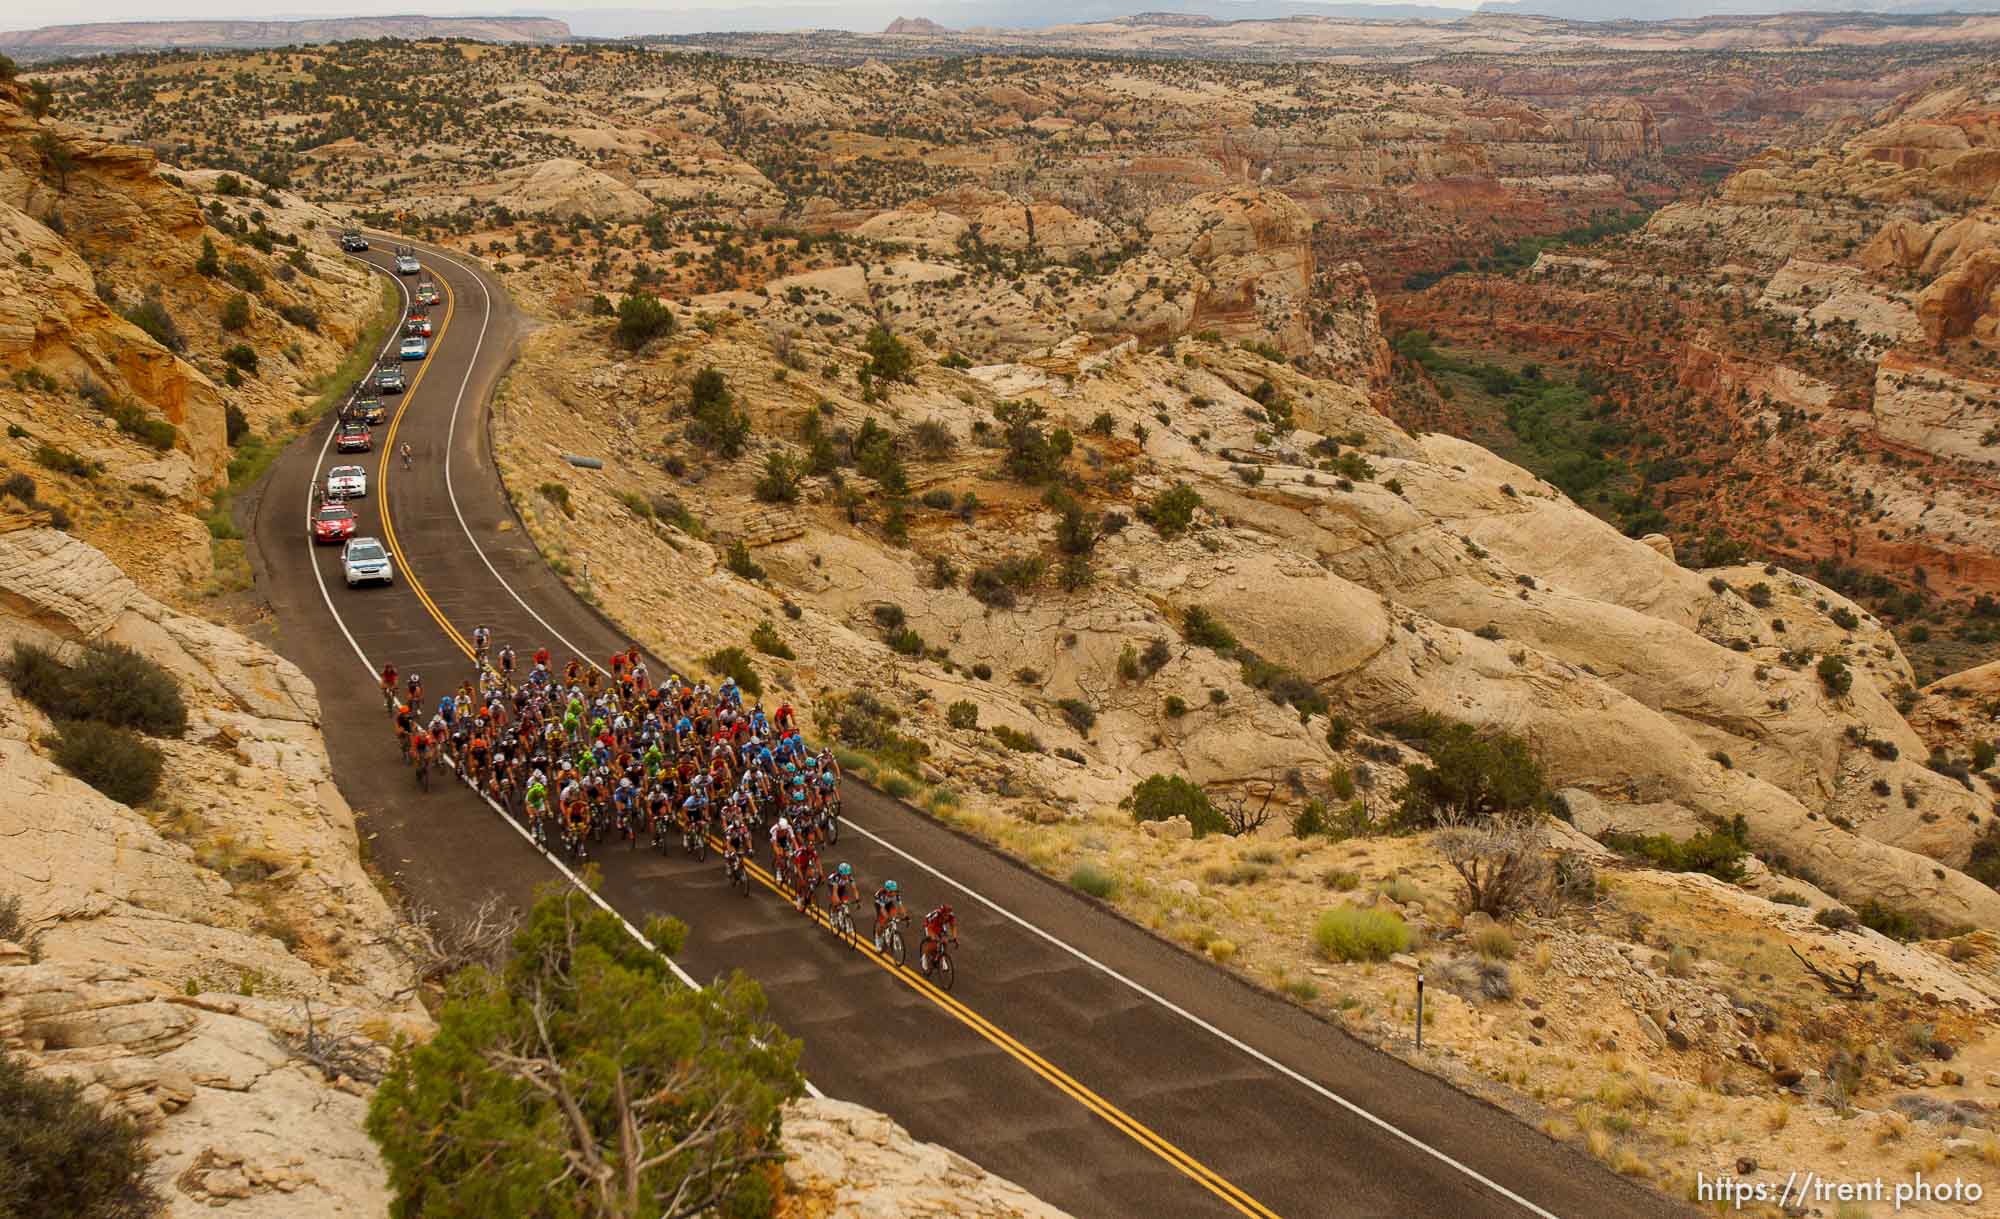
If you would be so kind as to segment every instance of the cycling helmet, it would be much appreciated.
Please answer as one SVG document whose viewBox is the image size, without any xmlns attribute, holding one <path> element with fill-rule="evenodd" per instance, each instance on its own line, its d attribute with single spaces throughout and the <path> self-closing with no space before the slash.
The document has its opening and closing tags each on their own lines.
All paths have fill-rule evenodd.
<svg viewBox="0 0 2000 1219">
<path fill-rule="evenodd" d="M 893 879 L 889 879 L 884 882 L 884 888 L 886 892 L 894 893 L 898 891 L 898 883 Z"/>
<path fill-rule="evenodd" d="M 409 681 L 417 684 L 421 684 L 421 674 L 413 671 L 413 672 L 409 674 Z"/>
<path fill-rule="evenodd" d="M 838 874 L 843 877 L 848 877 L 852 875 L 852 870 L 850 864 L 846 862 L 842 862 L 838 868 Z"/>
</svg>

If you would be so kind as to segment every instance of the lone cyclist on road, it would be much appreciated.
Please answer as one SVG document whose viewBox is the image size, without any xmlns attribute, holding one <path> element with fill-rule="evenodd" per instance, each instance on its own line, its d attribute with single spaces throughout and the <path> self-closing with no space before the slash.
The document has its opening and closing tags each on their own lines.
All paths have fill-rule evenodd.
<svg viewBox="0 0 2000 1219">
<path fill-rule="evenodd" d="M 410 443 L 404 442 L 400 448 L 400 452 L 403 468 L 407 470 L 411 468 L 413 455 Z"/>
</svg>

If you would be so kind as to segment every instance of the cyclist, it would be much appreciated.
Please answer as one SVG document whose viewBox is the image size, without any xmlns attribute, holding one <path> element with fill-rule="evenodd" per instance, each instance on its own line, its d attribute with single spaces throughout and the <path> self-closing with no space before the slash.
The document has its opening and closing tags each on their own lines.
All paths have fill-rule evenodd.
<svg viewBox="0 0 2000 1219">
<path fill-rule="evenodd" d="M 412 708 L 421 707 L 423 688 L 421 674 L 413 671 L 409 674 L 407 679 L 408 701 Z"/>
<path fill-rule="evenodd" d="M 796 836 L 788 819 L 781 815 L 772 826 L 769 832 L 774 874 L 783 877 L 785 864 L 792 858 L 797 845 Z"/>
<path fill-rule="evenodd" d="M 407 470 L 411 468 L 413 454 L 411 445 L 407 442 L 401 445 L 400 452 L 403 468 Z"/>
<path fill-rule="evenodd" d="M 381 674 L 381 685 L 385 696 L 393 696 L 397 690 L 398 669 L 392 661 L 384 665 Z"/>
<path fill-rule="evenodd" d="M 896 880 L 887 878 L 874 894 L 874 901 L 877 917 L 874 935 L 874 945 L 879 952 L 883 946 L 883 934 L 891 920 L 903 914 L 902 898 Z"/>
<path fill-rule="evenodd" d="M 947 942 L 954 947 L 958 944 L 955 913 L 947 902 L 930 911 L 923 919 L 924 938 L 920 957 L 922 970 L 927 973 L 931 966 L 933 950 Z"/>
<path fill-rule="evenodd" d="M 805 901 L 823 878 L 817 847 L 809 841 L 801 841 L 793 860 L 793 869 L 797 878 L 802 910 Z"/>
<path fill-rule="evenodd" d="M 476 724 L 468 744 L 469 770 L 468 777 L 476 781 L 487 770 L 491 749 L 491 745 L 486 735 L 486 730 L 483 724 Z"/>
<path fill-rule="evenodd" d="M 539 831 L 541 820 L 546 813 L 547 797 L 546 779 L 538 768 L 531 774 L 525 794 L 525 800 L 531 831 Z"/>
<path fill-rule="evenodd" d="M 516 654 L 510 645 L 504 643 L 497 654 L 497 659 L 502 677 L 510 684 L 515 667 L 516 659 Z"/>
<path fill-rule="evenodd" d="M 420 730 L 412 733 L 410 743 L 414 765 L 421 769 L 429 765 L 433 740 L 429 732 Z"/>
<path fill-rule="evenodd" d="M 490 641 L 490 630 L 482 624 L 474 628 L 472 635 L 472 640 L 477 660 L 483 661 L 487 654 Z"/>
<path fill-rule="evenodd" d="M 841 862 L 829 881 L 828 909 L 830 913 L 858 898 L 858 888 L 849 863 Z"/>
<path fill-rule="evenodd" d="M 400 752 L 407 758 L 410 748 L 409 739 L 416 718 L 412 708 L 408 703 L 398 703 L 395 714 L 395 728 Z"/>
</svg>

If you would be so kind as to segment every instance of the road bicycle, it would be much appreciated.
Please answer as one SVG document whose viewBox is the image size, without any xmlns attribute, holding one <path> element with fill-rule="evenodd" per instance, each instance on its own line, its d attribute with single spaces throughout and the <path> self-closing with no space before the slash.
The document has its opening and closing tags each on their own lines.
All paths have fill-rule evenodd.
<svg viewBox="0 0 2000 1219">
<path fill-rule="evenodd" d="M 881 937 L 880 950 L 899 966 L 906 964 L 907 953 L 903 930 L 907 923 L 907 915 L 898 914 L 891 917 Z"/>
<path fill-rule="evenodd" d="M 829 918 L 829 925 L 835 936 L 851 949 L 855 946 L 857 936 L 850 908 L 851 901 L 836 902 Z"/>
<path fill-rule="evenodd" d="M 708 847 L 705 829 L 692 822 L 684 822 L 682 826 L 683 849 L 698 862 L 705 861 Z"/>
<path fill-rule="evenodd" d="M 427 793 L 430 789 L 431 751 L 427 749 L 419 752 L 413 751 L 414 755 L 412 764 L 415 771 L 415 778 L 418 785 Z"/>
<path fill-rule="evenodd" d="M 943 991 L 951 991 L 955 978 L 955 966 L 948 946 L 940 942 L 933 948 L 928 961 L 920 961 L 919 969 L 922 975 Z"/>
<path fill-rule="evenodd" d="M 798 910 L 803 915 L 811 909 L 812 899 L 823 880 L 816 870 L 810 881 L 806 881 L 803 877 L 798 877 L 798 884 L 796 905 Z"/>
<path fill-rule="evenodd" d="M 730 848 L 725 848 L 725 869 L 729 884 L 738 890 L 741 895 L 747 897 L 750 891 L 750 881 L 744 859 L 740 853 Z"/>
</svg>

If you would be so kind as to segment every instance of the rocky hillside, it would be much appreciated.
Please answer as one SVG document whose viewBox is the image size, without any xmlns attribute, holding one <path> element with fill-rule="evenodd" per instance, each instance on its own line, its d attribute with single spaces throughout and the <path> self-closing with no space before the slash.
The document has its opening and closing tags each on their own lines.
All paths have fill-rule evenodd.
<svg viewBox="0 0 2000 1219">
<path fill-rule="evenodd" d="M 325 210 L 229 173 L 163 168 L 150 150 L 105 141 L 45 115 L 33 92 L 0 83 L 0 371 L 0 414 L 8 433 L 0 448 L 0 478 L 14 478 L 13 509 L 30 501 L 59 509 L 70 529 L 103 548 L 155 594 L 180 601 L 207 586 L 215 569 L 205 517 L 246 444 L 289 432 L 377 306 L 376 285 L 331 246 L 337 224 Z"/>
<path fill-rule="evenodd" d="M 20 641 L 66 651 L 91 640 L 124 643 L 175 676 L 191 711 L 184 737 L 156 742 L 167 753 L 160 797 L 136 808 L 111 800 L 64 771 L 51 757 L 49 721 L 0 680 L 0 832 L 10 846 L 0 864 L 0 893 L 20 900 L 39 943 L 0 946 L 0 1044 L 50 1073 L 87 1084 L 86 1095 L 142 1121 L 174 1214 L 210 1213 L 212 1205 L 240 1215 L 379 1213 L 387 1202 L 382 1170 L 360 1124 L 368 1089 L 310 1065 L 296 1049 L 310 1018 L 321 1033 L 353 1033 L 380 1044 L 429 1029 L 406 956 L 395 944 L 398 917 L 361 868 L 354 818 L 330 775 L 312 684 L 289 662 L 229 631 L 175 612 L 138 590 L 102 553 L 57 530 L 29 528 L 0 533 L 0 650 Z"/>
<path fill-rule="evenodd" d="M 555 259 L 511 278 L 523 301 L 545 313 L 498 399 L 494 441 L 524 526 L 559 570 L 647 644 L 689 668 L 748 669 L 852 753 L 850 766 L 1238 970 L 1381 1038 L 1396 983 L 1318 964 L 1309 935 L 1328 890 L 1375 884 L 1375 899 L 1431 936 L 1441 968 L 1476 927 L 1453 914 L 1454 874 L 1424 843 L 1384 838 L 1409 766 L 1423 764 L 1427 715 L 1520 735 L 1532 745 L 1569 816 L 1559 840 L 1619 895 L 1581 920 L 1531 925 L 1535 956 L 1508 976 L 1538 1003 L 1518 1021 L 1468 988 L 1466 1081 L 1524 1073 L 1561 1095 L 1627 1084 L 1624 1067 L 1554 1080 L 1558 1064 L 1631 1043 L 1680 1087 L 1752 1098 L 1791 1090 L 1832 1041 L 1766 1042 L 1819 991 L 1781 944 L 1882 970 L 1904 996 L 1953 995 L 1950 1036 L 1991 1049 L 1995 990 L 1973 947 L 1912 951 L 1871 932 L 1841 933 L 1851 907 L 1899 911 L 1939 929 L 2000 928 L 2000 893 L 1960 871 L 1989 827 L 1991 776 L 1941 774 L 1892 695 L 1912 682 L 1907 659 L 1879 620 L 1829 588 L 1774 567 L 1684 568 L 1664 538 L 1627 539 L 1534 474 L 1454 437 L 1408 432 L 1377 410 L 1375 337 L 1339 360 L 1317 347 L 1280 359 L 1294 315 L 1283 308 L 1234 314 L 1234 338 L 1185 323 L 1126 337 L 1086 303 L 1067 317 L 1072 333 L 1041 349 L 1010 328 L 988 336 L 1009 358 L 971 362 L 972 330 L 947 316 L 958 291 L 943 249 L 688 300 L 673 333 L 628 356 L 610 345 L 612 322 L 558 316 L 589 267 Z M 1216 256 L 1289 275 L 1276 192 L 1232 191 L 1193 198 L 1154 230 L 1157 273 L 1194 283 Z M 1590 839 L 1624 833 L 1698 839 L 1739 818 L 1756 857 L 1737 886 L 1638 868 Z M 1122 801 L 1155 773 L 1189 778 L 1252 831 L 1191 841 L 1187 822 L 1137 827 Z M 1763 1031 L 1700 988 L 1781 969 L 1791 991 Z M 1706 1163 L 1720 1131 L 1694 1122 L 1677 1152 L 1620 1136 L 1603 1153 L 1657 1156 L 1663 1182 Z M 1314 334 L 1377 335 L 1373 297 L 1363 292 L 1310 304 Z M 1839 1036 L 1890 1040 L 1912 1009 L 1890 1004 Z M 889 317 L 912 364 L 879 332 L 860 347 L 826 337 L 847 326 Z M 1332 841 L 1298 825 L 1312 801 L 1343 819 Z M 1674 950 L 1701 954 L 1706 985 L 1662 968 Z M 1911 1077 L 1892 1055 L 1864 1068 L 1873 1089 Z M 589 434 L 603 471 L 577 471 L 561 458 Z M 1043 324 L 1063 321 L 1061 297 L 1047 295 Z"/>
</svg>

